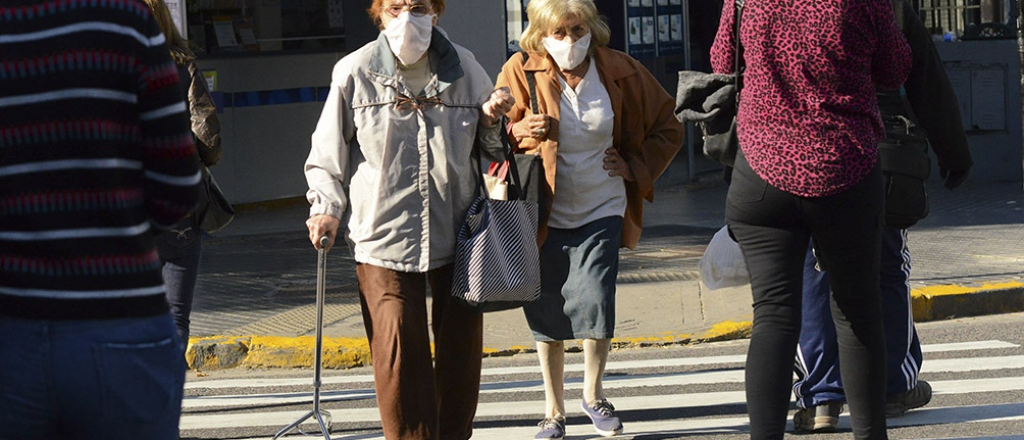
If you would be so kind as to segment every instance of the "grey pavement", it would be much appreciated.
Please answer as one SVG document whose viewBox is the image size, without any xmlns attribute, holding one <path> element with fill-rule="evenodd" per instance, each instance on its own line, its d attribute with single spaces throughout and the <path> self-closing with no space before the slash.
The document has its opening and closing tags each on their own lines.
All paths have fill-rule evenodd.
<svg viewBox="0 0 1024 440">
<path fill-rule="evenodd" d="M 636 250 L 622 250 L 618 283 L 616 329 L 617 342 L 634 345 L 695 342 L 735 335 L 752 316 L 749 287 L 709 291 L 700 284 L 696 266 L 711 236 L 723 225 L 726 188 L 714 172 L 699 175 L 698 181 L 666 184 L 656 190 L 654 204 L 646 204 L 644 234 Z M 192 318 L 192 336 L 274 336 L 293 337 L 313 334 L 315 319 L 315 277 L 316 253 L 309 243 L 304 224 L 308 209 L 301 202 L 284 207 L 251 209 L 239 213 L 231 225 L 206 241 Z M 914 288 L 957 285 L 984 288 L 990 283 L 1005 283 L 1018 287 L 1024 281 L 1024 191 L 1020 182 L 969 181 L 955 191 L 946 190 L 936 178 L 930 182 L 931 215 L 910 230 L 910 245 L 913 261 L 911 283 Z M 343 245 L 329 253 L 324 336 L 332 338 L 364 338 L 353 261 Z M 528 349 L 534 343 L 520 309 L 485 315 L 485 349 L 495 352 Z M 996 311 L 1020 310 L 1024 295 L 1019 287 L 1013 288 Z M 956 307 L 952 314 L 992 313 L 992 307 L 978 312 Z"/>
</svg>

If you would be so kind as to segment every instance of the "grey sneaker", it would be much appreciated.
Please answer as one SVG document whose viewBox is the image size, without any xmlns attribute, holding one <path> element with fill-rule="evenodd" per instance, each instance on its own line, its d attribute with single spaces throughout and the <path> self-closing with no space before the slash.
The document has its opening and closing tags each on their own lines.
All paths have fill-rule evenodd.
<svg viewBox="0 0 1024 440">
<path fill-rule="evenodd" d="M 916 386 L 912 389 L 904 393 L 891 395 L 887 396 L 886 409 L 886 417 L 898 417 L 903 415 L 909 410 L 919 408 L 926 405 L 930 402 L 932 395 L 932 388 L 928 382 L 919 379 Z"/>
<path fill-rule="evenodd" d="M 843 409 L 843 405 L 841 402 L 833 401 L 809 408 L 803 409 L 798 409 L 793 418 L 794 430 L 802 432 L 812 432 L 819 433 L 836 431 L 838 425 L 839 417 Z"/>
<path fill-rule="evenodd" d="M 561 440 L 565 435 L 565 423 L 564 419 L 544 418 L 538 425 L 542 430 L 536 434 L 534 438 L 537 439 L 552 439 Z"/>
<path fill-rule="evenodd" d="M 581 406 L 592 421 L 596 432 L 602 436 L 607 437 L 617 436 L 623 432 L 623 427 L 619 418 L 615 416 L 614 407 L 607 399 L 601 399 L 594 403 L 592 406 L 583 401 Z"/>
</svg>

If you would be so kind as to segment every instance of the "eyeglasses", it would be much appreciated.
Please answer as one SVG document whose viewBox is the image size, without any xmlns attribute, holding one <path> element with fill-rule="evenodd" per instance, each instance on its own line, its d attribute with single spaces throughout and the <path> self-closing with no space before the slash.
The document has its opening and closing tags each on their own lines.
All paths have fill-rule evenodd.
<svg viewBox="0 0 1024 440">
<path fill-rule="evenodd" d="M 395 100 L 395 108 L 401 110 L 420 110 L 444 104 L 437 96 L 428 97 L 422 95 L 412 98 L 399 94 Z"/>
<path fill-rule="evenodd" d="M 419 17 L 427 15 L 431 12 L 432 7 L 424 4 L 414 4 L 410 5 L 404 4 L 393 4 L 384 9 L 390 17 L 397 17 L 402 11 L 408 10 L 412 16 Z"/>
</svg>

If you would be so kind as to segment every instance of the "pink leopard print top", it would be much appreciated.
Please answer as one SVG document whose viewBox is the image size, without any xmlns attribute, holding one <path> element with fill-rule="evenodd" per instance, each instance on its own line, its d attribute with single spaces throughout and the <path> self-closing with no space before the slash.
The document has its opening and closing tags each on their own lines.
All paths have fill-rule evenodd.
<svg viewBox="0 0 1024 440">
<path fill-rule="evenodd" d="M 876 142 L 884 135 L 876 99 L 876 88 L 893 90 L 903 83 L 911 67 L 911 49 L 896 24 L 890 1 L 884 0 L 746 0 L 741 23 L 741 39 L 746 67 L 738 115 L 739 138 L 742 151 L 754 171 L 769 184 L 798 196 L 817 197 L 837 194 L 861 181 L 875 165 L 877 158 Z M 734 71 L 734 1 L 726 0 L 719 29 L 712 50 L 711 62 L 715 72 L 728 73 Z"/>
</svg>

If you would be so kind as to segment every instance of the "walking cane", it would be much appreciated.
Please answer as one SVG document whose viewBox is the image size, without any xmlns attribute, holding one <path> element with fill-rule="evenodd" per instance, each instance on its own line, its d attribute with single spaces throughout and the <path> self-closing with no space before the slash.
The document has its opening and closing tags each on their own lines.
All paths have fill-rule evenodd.
<svg viewBox="0 0 1024 440">
<path fill-rule="evenodd" d="M 313 409 L 295 421 L 278 432 L 272 439 L 275 440 L 294 429 L 300 433 L 307 436 L 315 434 L 305 432 L 300 429 L 299 425 L 314 416 L 325 439 L 331 440 L 330 436 L 331 414 L 327 411 L 320 408 L 321 367 L 323 316 L 325 297 L 326 259 L 326 253 L 325 248 L 329 242 L 328 235 L 320 238 L 320 247 L 318 254 L 316 296 L 316 316 L 315 337 Z"/>
</svg>

